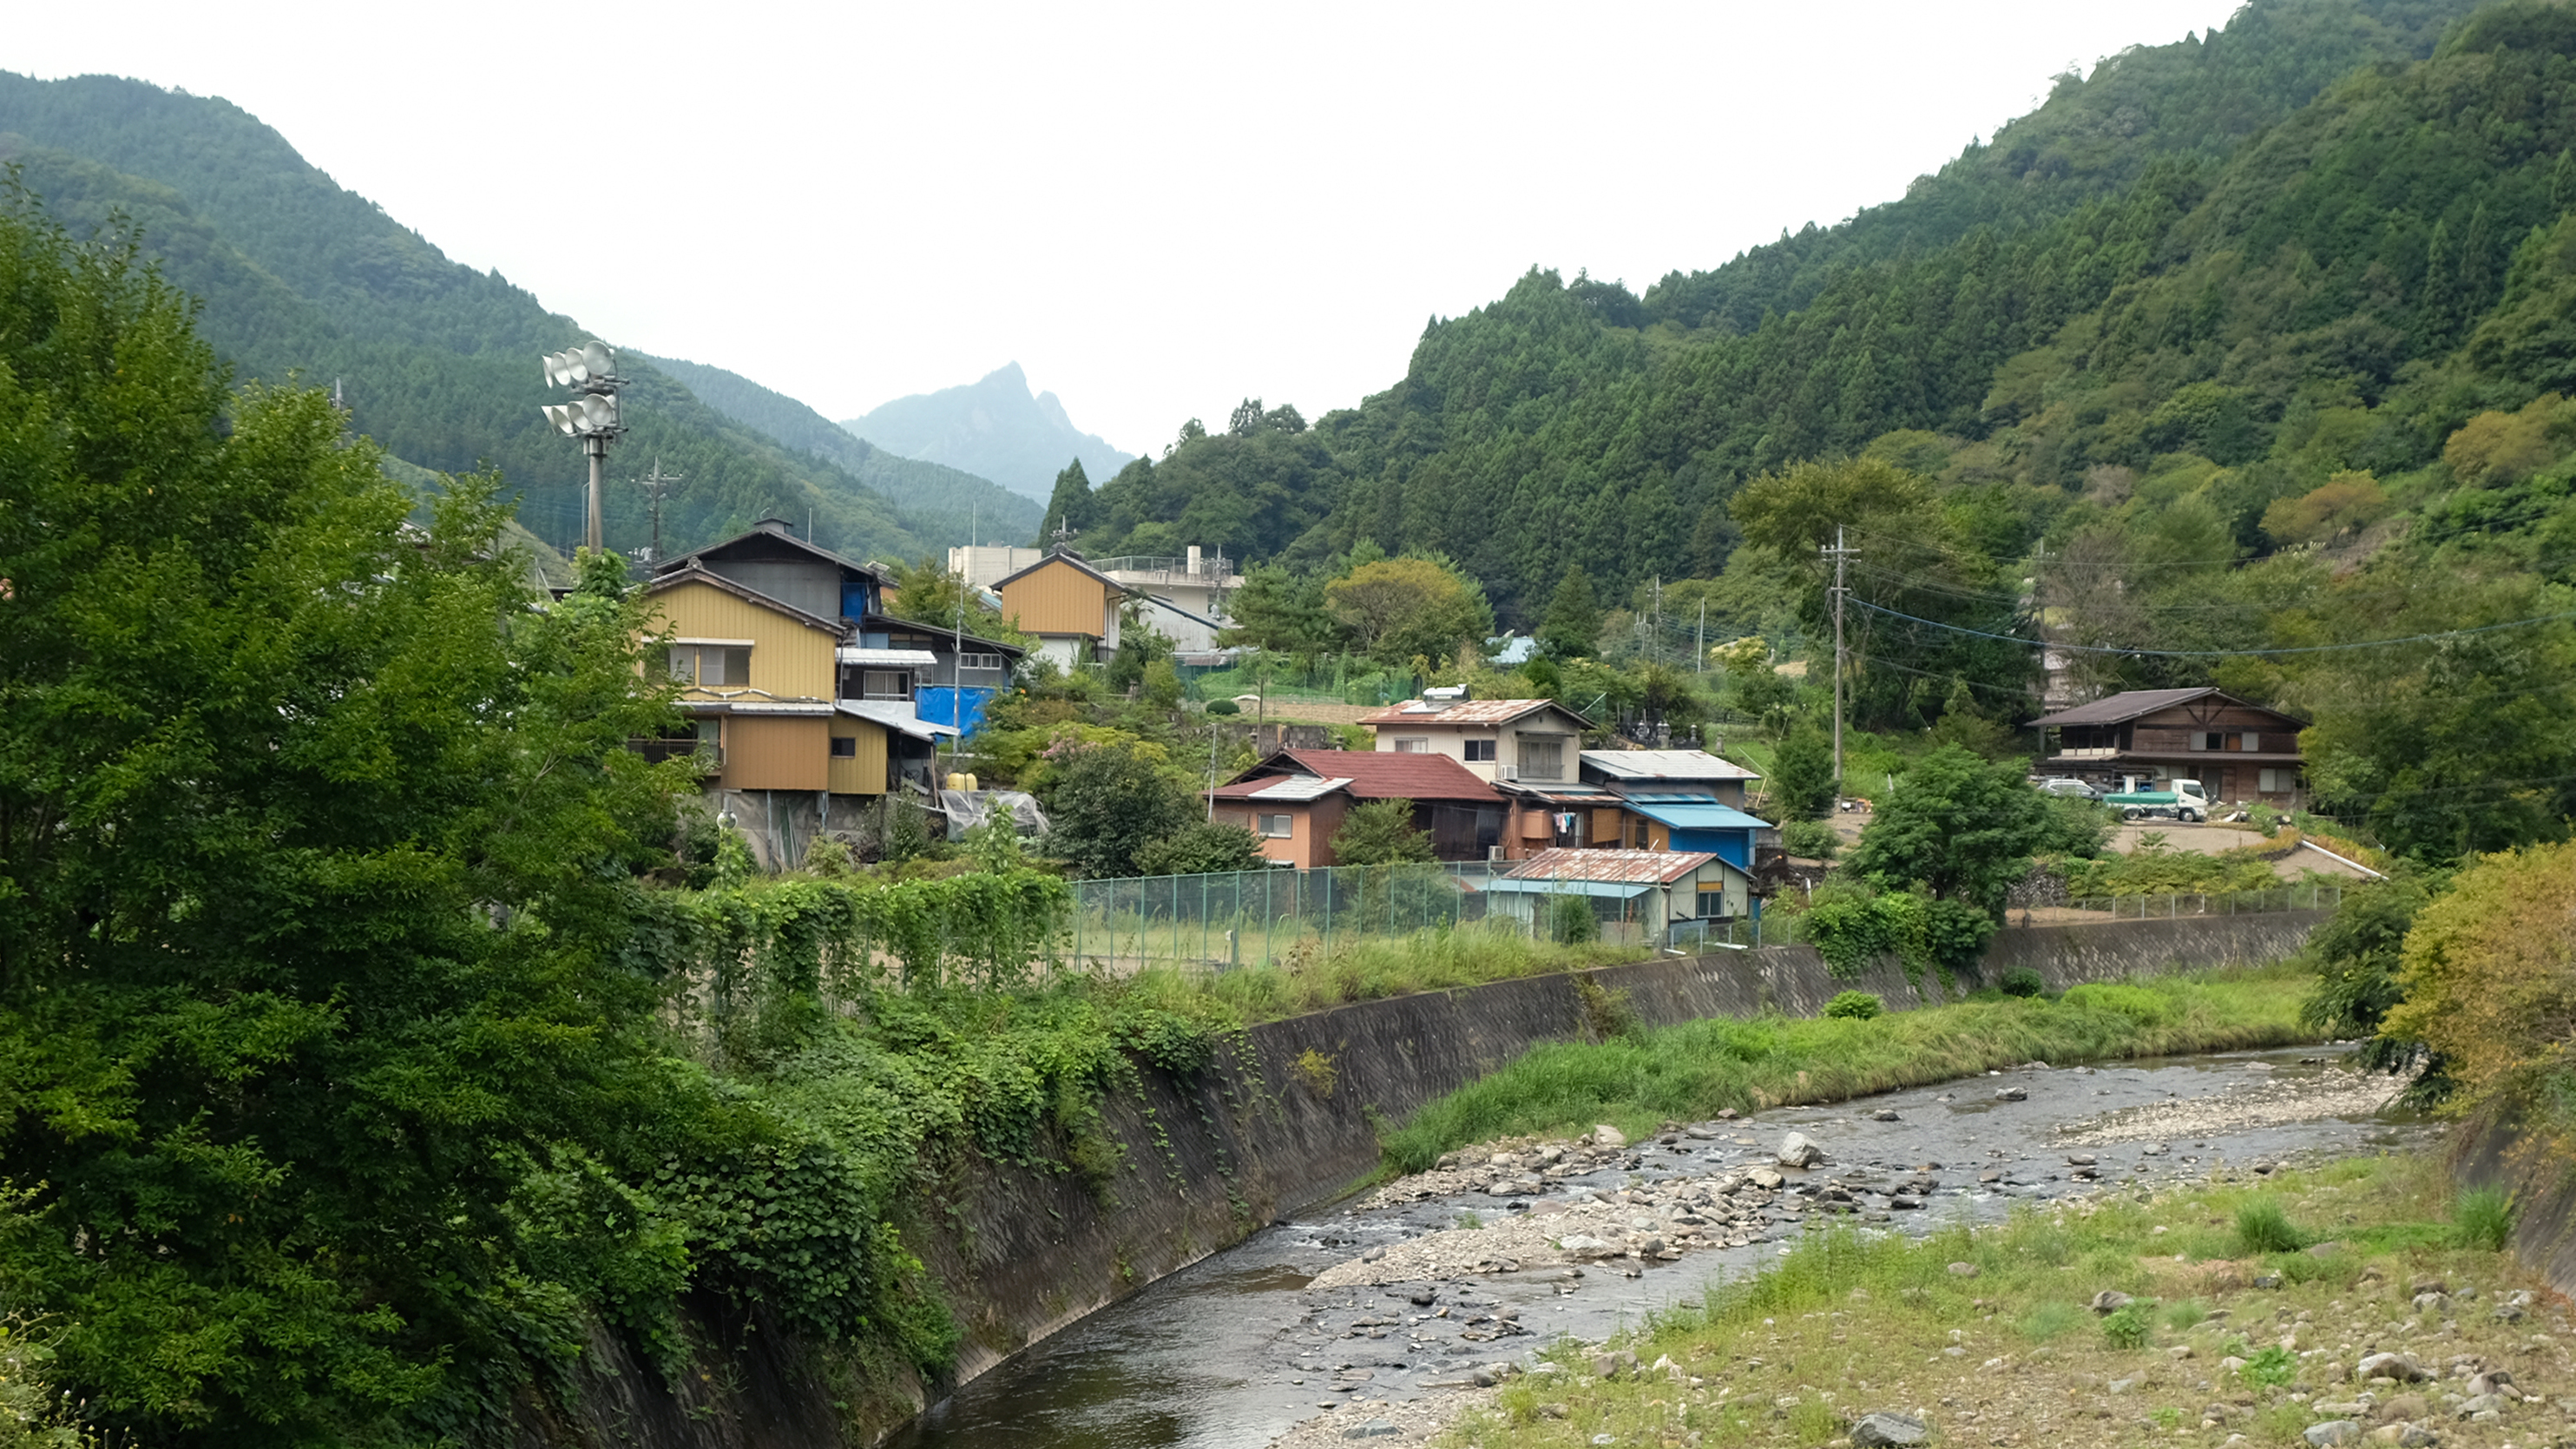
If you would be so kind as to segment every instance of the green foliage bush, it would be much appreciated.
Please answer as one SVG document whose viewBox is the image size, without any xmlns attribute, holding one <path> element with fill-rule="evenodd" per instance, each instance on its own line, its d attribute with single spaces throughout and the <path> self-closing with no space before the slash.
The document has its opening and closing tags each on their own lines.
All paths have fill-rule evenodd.
<svg viewBox="0 0 2576 1449">
<path fill-rule="evenodd" d="M 1148 843 L 1138 851 L 1136 862 L 1140 873 L 1149 876 L 1197 874 L 1265 869 L 1268 864 L 1255 834 L 1240 824 L 1218 821 L 1197 821 L 1183 827 L 1172 835 Z"/>
<path fill-rule="evenodd" d="M 2106 1342 L 2114 1349 L 2134 1351 L 2145 1348 L 2152 1340 L 2155 1305 L 2153 1300 L 2137 1299 L 2102 1318 L 2102 1328 Z"/>
<path fill-rule="evenodd" d="M 1838 993 L 1828 1001 L 1823 1011 L 1824 1016 L 1831 1019 L 1856 1020 L 1866 1021 L 1880 1016 L 1884 1009 L 1883 1001 L 1877 995 L 1856 990 L 1847 990 Z"/>
<path fill-rule="evenodd" d="M 2296 1252 L 2307 1245 L 2308 1239 L 2289 1219 L 2278 1202 L 2268 1197 L 2246 1203 L 2236 1212 L 2234 1227 L 2240 1250 L 2249 1254 L 2263 1254 Z"/>
<path fill-rule="evenodd" d="M 2503 1188 L 2474 1188 L 2462 1193 L 2454 1206 L 2452 1219 L 2460 1246 L 2501 1252 L 2510 1244 L 2515 1216 L 2509 1194 Z"/>
<path fill-rule="evenodd" d="M 1431 862 L 1436 858 L 1430 835 L 1414 826 L 1415 806 L 1410 800 L 1389 799 L 1364 802 L 1349 809 L 1330 844 L 1337 865 L 1372 866 Z"/>
<path fill-rule="evenodd" d="M 1578 895 L 1555 897 L 1548 910 L 1549 931 L 1551 938 L 1560 944 L 1571 945 L 1586 943 L 1597 939 L 1600 933 L 1598 915 L 1590 898 Z"/>
<path fill-rule="evenodd" d="M 1205 706 L 1205 713 L 1216 716 L 1229 717 L 1240 715 L 1241 706 L 1231 698 L 1210 700 Z"/>
<path fill-rule="evenodd" d="M 1841 848 L 1841 837 L 1828 822 L 1814 820 L 1789 820 L 1781 826 L 1782 849 L 1791 856 L 1808 859 L 1831 860 Z"/>
<path fill-rule="evenodd" d="M 2045 980 L 2037 970 L 2029 967 L 2016 967 L 2004 973 L 1998 982 L 1998 988 L 2006 995 L 2022 998 L 2037 998 L 2045 993 Z"/>
</svg>

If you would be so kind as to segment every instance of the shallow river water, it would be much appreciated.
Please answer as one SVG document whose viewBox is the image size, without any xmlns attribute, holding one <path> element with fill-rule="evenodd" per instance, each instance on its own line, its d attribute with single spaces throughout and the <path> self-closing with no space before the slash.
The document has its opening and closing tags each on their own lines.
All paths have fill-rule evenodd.
<svg viewBox="0 0 2576 1449">
<path fill-rule="evenodd" d="M 1917 1233 L 1962 1220 L 2001 1220 L 2014 1205 L 2126 1182 L 2203 1176 L 2217 1167 L 2342 1156 L 2427 1143 L 2429 1126 L 2369 1103 L 2388 1082 L 2337 1093 L 2339 1053 L 2311 1047 L 2081 1068 L 2016 1070 L 1827 1106 L 1779 1109 L 1736 1121 L 1705 1123 L 1675 1141 L 1638 1143 L 1636 1157 L 1509 1203 L 1478 1192 L 1370 1212 L 1340 1205 L 1265 1230 L 1094 1314 L 965 1386 L 890 1441 L 906 1449 L 1254 1449 L 1309 1417 L 1366 1415 L 1369 1401 L 1414 1398 L 1481 1365 L 1519 1357 L 1565 1334 L 1596 1342 L 1652 1311 L 1773 1260 L 1804 1223 L 1784 1220 L 1747 1247 L 1702 1251 L 1625 1276 L 1616 1265 L 1592 1267 L 1569 1292 L 1559 1269 L 1484 1274 L 1439 1285 L 1439 1301 L 1467 1310 L 1450 1319 L 1414 1324 L 1407 1284 L 1309 1291 L 1314 1275 L 1374 1248 L 1458 1224 L 1461 1213 L 1522 1212 L 1532 1200 L 1769 1162 L 1785 1131 L 1802 1131 L 1831 1155 L 1821 1172 L 1858 1177 L 1937 1164 L 1944 1184 L 1920 1210 L 1883 1215 L 1884 1226 Z M 1468 1317 L 1516 1318 L 1526 1332 L 1496 1340 L 1468 1341 Z M 2097 1157 L 2099 1182 L 2076 1181 L 2066 1158 L 2077 1151 Z M 1354 1312 L 1390 1321 L 1375 1338 L 1347 1327 Z M 1355 1390 L 1345 1364 L 1370 1370 Z M 2024 1088 L 2026 1100 L 1998 1100 L 2008 1087 Z"/>
</svg>

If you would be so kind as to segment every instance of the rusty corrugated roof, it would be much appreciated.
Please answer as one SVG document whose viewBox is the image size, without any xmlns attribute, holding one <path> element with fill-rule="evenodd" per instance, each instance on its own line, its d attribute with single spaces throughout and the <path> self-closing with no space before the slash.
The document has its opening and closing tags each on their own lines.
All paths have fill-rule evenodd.
<svg viewBox="0 0 2576 1449">
<path fill-rule="evenodd" d="M 1469 700 L 1445 704 L 1413 700 L 1362 716 L 1361 725 L 1437 724 L 1442 725 L 1503 725 L 1538 710 L 1555 708 L 1577 719 L 1581 718 L 1554 700 Z"/>
<path fill-rule="evenodd" d="M 1557 847 L 1542 851 L 1505 872 L 1506 879 L 1549 880 L 1625 883 L 1668 884 L 1690 875 L 1718 857 L 1710 853 Z"/>
</svg>

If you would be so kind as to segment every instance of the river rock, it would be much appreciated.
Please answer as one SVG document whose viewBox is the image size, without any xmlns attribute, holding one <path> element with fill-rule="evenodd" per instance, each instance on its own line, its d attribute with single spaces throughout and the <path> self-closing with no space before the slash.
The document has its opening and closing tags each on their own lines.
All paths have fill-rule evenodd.
<svg viewBox="0 0 2576 1449">
<path fill-rule="evenodd" d="M 1735 1120 L 1739 1115 L 1736 1109 L 1730 1108 L 1721 1108 L 1717 1114 L 1718 1120 Z"/>
<path fill-rule="evenodd" d="M 1912 1446 L 1926 1444 L 1929 1432 L 1922 1421 L 1909 1415 L 1881 1411 L 1864 1414 L 1851 1426 L 1850 1441 L 1855 1449 L 1878 1449 L 1882 1446 Z"/>
<path fill-rule="evenodd" d="M 1879 1122 L 1895 1122 L 1901 1120 L 1899 1114 L 1891 1109 L 1880 1109 L 1871 1113 L 1871 1120 Z"/>
<path fill-rule="evenodd" d="M 1348 1427 L 1341 1432 L 1344 1439 L 1362 1439 L 1399 1436 L 1402 1432 L 1398 1426 L 1386 1419 L 1371 1419 L 1361 1424 Z"/>
<path fill-rule="evenodd" d="M 1801 1133 L 1791 1132 L 1784 1136 L 1775 1155 L 1778 1162 L 1785 1167 L 1803 1169 L 1813 1167 L 1825 1157 L 1823 1151 Z"/>
<path fill-rule="evenodd" d="M 2472 1419 L 2483 1413 L 2494 1413 L 2500 1416 L 2505 1401 L 2499 1396 L 2492 1394 L 2482 1394 L 2465 1400 L 2453 1413 L 2455 1418 Z"/>
<path fill-rule="evenodd" d="M 2354 1371 L 2355 1380 L 2364 1382 L 2377 1377 L 2388 1377 L 2401 1382 L 2424 1382 L 2435 1376 L 2407 1354 L 2381 1351 L 2361 1358 Z"/>
<path fill-rule="evenodd" d="M 2108 1315 L 2128 1306 L 2133 1300 L 2131 1295 L 2115 1290 L 2103 1290 L 2095 1295 L 2090 1305 L 2097 1314 Z"/>
<path fill-rule="evenodd" d="M 2352 1443 L 2360 1439 L 2363 1433 L 2362 1426 L 2350 1419 L 2338 1419 L 2311 1426 L 2303 1434 L 2306 1443 L 2319 1449 Z"/>
<path fill-rule="evenodd" d="M 1607 1240 L 1586 1234 L 1570 1234 L 1559 1240 L 1558 1247 L 1567 1253 L 1579 1255 L 1604 1255 L 1617 1250 Z"/>
<path fill-rule="evenodd" d="M 2473 1375 L 2468 1382 L 2464 1392 L 2472 1396 L 2494 1394 L 2511 1401 L 2518 1401 L 2524 1396 L 2514 1387 L 2511 1372 L 2501 1369 L 2492 1369 Z"/>
<path fill-rule="evenodd" d="M 2430 1416 L 2431 1406 L 2424 1395 L 2415 1393 L 2395 1395 L 2375 1409 L 2370 1416 L 2379 1423 L 2385 1424 L 2422 1419 Z"/>
<path fill-rule="evenodd" d="M 1756 1168 L 1746 1173 L 1746 1180 L 1760 1190 L 1775 1190 L 1781 1187 L 1785 1180 L 1779 1172 L 1766 1168 Z"/>
<path fill-rule="evenodd" d="M 1994 1099 L 1999 1102 L 2020 1102 L 2028 1099 L 2027 1089 L 2017 1085 L 1998 1088 L 1994 1094 Z"/>
<path fill-rule="evenodd" d="M 1596 1126 L 1593 1132 L 1593 1139 L 1597 1145 L 1613 1149 L 1625 1147 L 1628 1141 L 1622 1132 L 1613 1126 L 1602 1124 Z"/>
</svg>

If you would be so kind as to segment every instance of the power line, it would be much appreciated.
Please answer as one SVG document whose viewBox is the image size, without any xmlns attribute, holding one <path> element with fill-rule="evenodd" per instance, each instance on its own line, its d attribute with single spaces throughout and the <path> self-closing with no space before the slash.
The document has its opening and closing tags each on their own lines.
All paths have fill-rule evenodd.
<svg viewBox="0 0 2576 1449">
<path fill-rule="evenodd" d="M 2576 618 L 2575 610 L 2482 626 L 2410 636 L 2336 644 L 2255 649 L 2169 650 L 2136 647 L 2080 645 L 1976 630 L 1905 614 L 1856 598 L 1850 601 L 1873 612 L 1946 631 L 2028 646 L 2076 653 L 2185 658 L 2220 658 L 2244 656 L 2276 656 L 2330 652 L 2458 638 L 2529 625 Z"/>
</svg>

